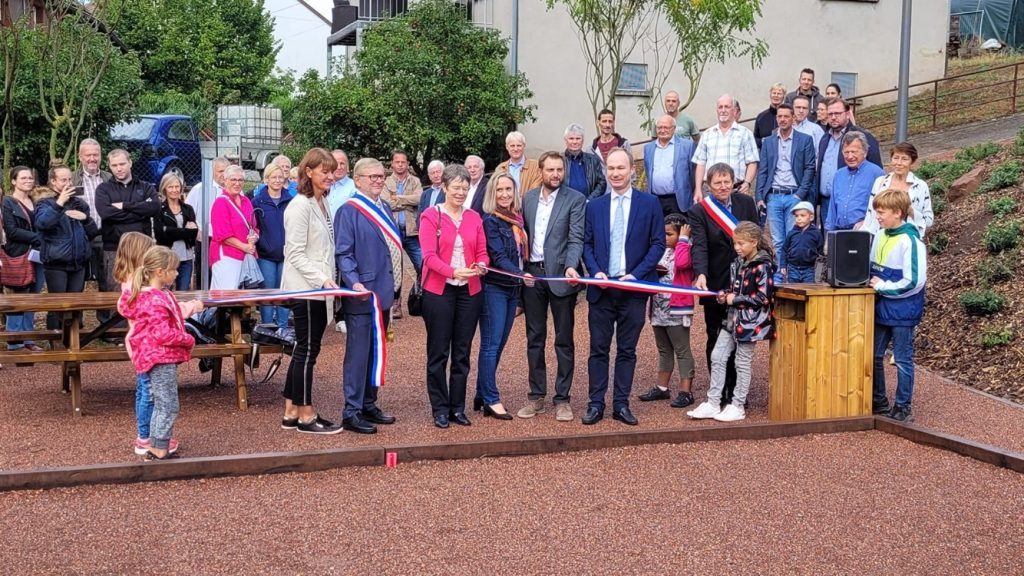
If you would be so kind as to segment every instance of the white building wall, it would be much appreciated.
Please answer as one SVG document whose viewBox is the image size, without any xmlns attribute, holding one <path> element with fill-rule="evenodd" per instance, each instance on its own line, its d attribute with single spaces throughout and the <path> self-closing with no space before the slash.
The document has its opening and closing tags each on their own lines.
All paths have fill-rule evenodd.
<svg viewBox="0 0 1024 576">
<path fill-rule="evenodd" d="M 744 118 L 752 117 L 768 105 L 768 86 L 779 81 L 794 90 L 801 69 L 808 66 L 816 70 L 816 83 L 823 91 L 833 72 L 857 72 L 857 93 L 869 93 L 897 86 L 901 2 L 885 0 L 876 3 L 823 0 L 766 0 L 756 34 L 769 43 L 769 55 L 758 70 L 752 70 L 747 59 L 738 59 L 721 66 L 708 65 L 700 89 L 687 111 L 702 128 L 715 122 L 715 101 L 722 93 L 731 93 L 741 101 Z M 577 121 L 588 130 L 587 139 L 594 137 L 593 115 L 585 90 L 585 63 L 572 22 L 562 7 L 547 11 L 544 0 L 520 0 L 518 67 L 527 75 L 534 94 L 537 122 L 520 127 L 527 138 L 527 153 L 534 156 L 545 149 L 561 149 L 564 126 Z M 948 3 L 944 0 L 917 1 L 914 7 L 912 30 L 911 83 L 942 77 L 945 70 L 945 45 L 948 22 Z M 638 97 L 620 97 L 617 101 L 617 130 L 634 143 L 649 137 L 639 128 L 645 118 L 637 111 Z M 508 36 L 511 32 L 511 2 L 500 2 L 495 9 L 495 26 Z M 681 72 L 673 71 L 663 90 L 675 89 L 684 95 L 686 86 Z M 645 62 L 639 47 L 629 61 Z M 655 115 L 662 110 L 660 93 L 656 95 Z M 647 59 L 649 74 L 654 65 L 653 57 Z"/>
<path fill-rule="evenodd" d="M 330 32 L 330 25 L 314 13 L 310 8 L 295 0 L 264 0 L 265 8 L 274 20 L 274 36 L 280 46 L 276 64 L 277 68 L 293 70 L 298 78 L 310 69 L 316 69 L 321 76 L 325 76 L 327 65 L 327 53 L 326 42 Z M 306 0 L 306 4 L 330 20 L 332 0 Z"/>
</svg>

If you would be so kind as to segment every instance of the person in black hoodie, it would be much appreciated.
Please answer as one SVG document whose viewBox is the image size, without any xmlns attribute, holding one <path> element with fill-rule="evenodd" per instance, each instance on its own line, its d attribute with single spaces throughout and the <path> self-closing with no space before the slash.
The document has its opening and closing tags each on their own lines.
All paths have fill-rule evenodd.
<svg viewBox="0 0 1024 576">
<path fill-rule="evenodd" d="M 91 240 L 99 234 L 99 230 L 91 216 L 89 207 L 84 198 L 76 194 L 76 189 L 72 184 L 72 172 L 67 166 L 54 166 L 49 170 L 48 181 L 49 187 L 42 190 L 36 197 L 36 226 L 41 238 L 41 257 L 45 274 L 48 293 L 70 293 L 83 292 L 86 270 L 92 254 Z M 47 329 L 59 329 L 62 321 L 62 313 L 50 312 L 47 316 Z"/>
<path fill-rule="evenodd" d="M 198 230 L 194 209 L 183 201 L 183 183 L 175 174 L 167 174 L 161 180 L 159 187 L 159 196 L 164 199 L 159 214 L 153 218 L 153 231 L 157 244 L 170 248 L 179 258 L 178 274 L 174 288 L 179 291 L 190 290 L 195 258 L 195 248 Z"/>
<path fill-rule="evenodd" d="M 102 230 L 104 258 L 104 272 L 108 276 L 106 285 L 113 287 L 120 285 L 113 280 L 112 274 L 117 247 L 122 235 L 130 231 L 140 232 L 148 236 L 152 236 L 152 220 L 160 211 L 161 205 L 153 184 L 133 178 L 131 171 L 132 162 L 128 153 L 122 149 L 114 149 L 108 153 L 108 165 L 112 174 L 112 179 L 99 185 L 96 190 L 96 210 L 102 222 Z"/>
</svg>

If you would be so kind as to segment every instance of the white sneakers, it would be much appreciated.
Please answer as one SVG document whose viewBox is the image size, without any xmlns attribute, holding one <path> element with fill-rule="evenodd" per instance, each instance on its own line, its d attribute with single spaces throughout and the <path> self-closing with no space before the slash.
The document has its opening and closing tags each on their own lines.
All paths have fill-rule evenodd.
<svg viewBox="0 0 1024 576">
<path fill-rule="evenodd" d="M 705 401 L 694 410 L 687 412 L 687 416 L 694 419 L 708 419 L 712 418 L 718 421 L 725 422 L 739 421 L 745 419 L 745 413 L 744 409 L 733 404 L 727 405 L 724 409 L 720 409 L 718 405 Z"/>
<path fill-rule="evenodd" d="M 713 418 L 718 421 L 727 422 L 739 421 L 745 419 L 745 411 L 744 409 L 733 404 L 729 404 L 716 415 Z"/>
<path fill-rule="evenodd" d="M 694 419 L 705 419 L 714 418 L 719 415 L 721 411 L 718 406 L 707 401 L 705 401 L 692 411 L 687 412 L 687 416 Z"/>
<path fill-rule="evenodd" d="M 336 331 L 345 334 L 347 334 L 346 324 L 344 320 L 343 320 L 336 322 Z"/>
</svg>

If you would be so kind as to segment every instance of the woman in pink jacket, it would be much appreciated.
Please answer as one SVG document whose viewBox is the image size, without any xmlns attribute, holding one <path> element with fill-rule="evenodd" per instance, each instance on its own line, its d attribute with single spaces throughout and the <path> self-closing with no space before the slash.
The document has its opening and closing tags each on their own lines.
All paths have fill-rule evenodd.
<svg viewBox="0 0 1024 576">
<path fill-rule="evenodd" d="M 237 289 L 242 281 L 243 261 L 248 255 L 256 259 L 256 243 L 259 237 L 250 200 L 242 194 L 245 178 L 243 169 L 235 164 L 225 170 L 224 177 L 225 187 L 221 195 L 215 199 L 211 209 L 211 226 L 212 234 L 209 256 L 211 271 L 210 290 Z"/>
<path fill-rule="evenodd" d="M 442 182 L 443 203 L 426 209 L 420 216 L 419 240 L 423 256 L 423 314 L 427 335 L 427 389 L 435 424 L 438 428 L 447 428 L 450 421 L 463 426 L 472 425 L 465 413 L 465 400 L 472 342 L 483 304 L 480 275 L 485 272 L 480 266 L 489 264 L 485 234 L 480 214 L 463 206 L 471 184 L 468 172 L 463 165 L 450 165 L 443 171 Z M 451 370 L 449 376 L 444 373 L 451 356 Z"/>
</svg>

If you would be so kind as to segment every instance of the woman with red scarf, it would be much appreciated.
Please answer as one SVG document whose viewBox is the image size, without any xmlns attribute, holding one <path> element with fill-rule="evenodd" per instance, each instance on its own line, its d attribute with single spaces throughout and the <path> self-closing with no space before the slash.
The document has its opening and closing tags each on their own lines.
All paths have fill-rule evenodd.
<svg viewBox="0 0 1024 576">
<path fill-rule="evenodd" d="M 521 280 L 502 274 L 494 273 L 483 276 L 484 305 L 480 320 L 480 345 L 478 363 L 478 375 L 474 408 L 482 409 L 485 416 L 490 416 L 500 420 L 512 420 L 512 416 L 506 411 L 501 402 L 496 380 L 497 364 L 508 339 L 520 299 Z M 523 274 L 523 261 L 529 247 L 524 229 L 519 195 L 515 191 L 515 181 L 505 172 L 494 175 L 489 181 L 483 202 L 484 219 L 483 224 L 487 242 L 487 250 L 492 268 L 516 274 Z"/>
</svg>

